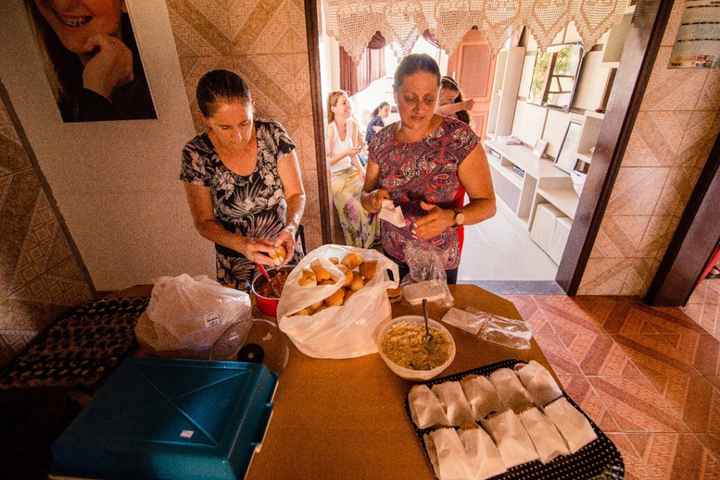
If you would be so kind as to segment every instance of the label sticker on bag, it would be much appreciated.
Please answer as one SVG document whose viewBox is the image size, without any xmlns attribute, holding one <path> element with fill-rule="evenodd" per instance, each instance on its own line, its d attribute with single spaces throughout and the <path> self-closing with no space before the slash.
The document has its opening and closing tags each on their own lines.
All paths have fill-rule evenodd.
<svg viewBox="0 0 720 480">
<path fill-rule="evenodd" d="M 180 434 L 179 436 L 182 438 L 189 439 L 194 435 L 194 431 L 192 430 L 183 430 Z"/>
<path fill-rule="evenodd" d="M 206 316 L 205 321 L 205 325 L 207 328 L 211 328 L 221 324 L 222 322 L 221 318 L 215 313 L 208 313 Z"/>
</svg>

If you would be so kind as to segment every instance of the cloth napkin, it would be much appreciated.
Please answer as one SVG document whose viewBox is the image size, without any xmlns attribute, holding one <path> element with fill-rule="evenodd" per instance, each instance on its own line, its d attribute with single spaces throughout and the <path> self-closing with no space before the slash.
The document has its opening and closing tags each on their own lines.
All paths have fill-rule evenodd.
<svg viewBox="0 0 720 480">
<path fill-rule="evenodd" d="M 570 452 L 574 453 L 586 445 L 597 439 L 597 435 L 586 417 L 569 403 L 565 397 L 561 397 L 544 408 L 545 414 L 554 424 L 560 432 L 567 443 L 569 447 Z"/>
<path fill-rule="evenodd" d="M 483 480 L 504 473 L 506 469 L 500 452 L 488 434 L 481 428 L 475 428 L 473 429 L 461 430 L 459 434 L 460 439 L 465 449 L 468 467 L 473 476 L 471 478 L 474 480 Z"/>
<path fill-rule="evenodd" d="M 458 426 L 475 423 L 475 418 L 471 408 L 461 386 L 460 382 L 455 381 L 451 381 L 431 386 L 431 390 L 436 395 L 443 407 L 443 409 L 451 425 Z"/>
<path fill-rule="evenodd" d="M 532 408 L 523 412 L 519 415 L 521 421 L 532 441 L 542 463 L 544 464 L 549 462 L 560 455 L 567 455 L 569 451 L 564 439 L 553 423 L 541 412 L 536 408 Z"/>
<path fill-rule="evenodd" d="M 527 390 L 536 406 L 542 407 L 563 396 L 562 391 L 548 370 L 533 359 L 527 365 L 520 366 L 516 370 L 517 375 Z"/>
<path fill-rule="evenodd" d="M 412 419 L 416 426 L 421 429 L 437 426 L 449 426 L 450 423 L 439 400 L 433 392 L 425 385 L 415 385 L 410 390 L 408 397 Z"/>
<path fill-rule="evenodd" d="M 538 455 L 530 438 L 518 416 L 512 410 L 508 409 L 503 413 L 489 417 L 481 422 L 483 425 L 492 436 L 500 452 L 506 468 L 509 469 L 515 466 L 538 459 Z"/>
<path fill-rule="evenodd" d="M 478 375 L 469 375 L 462 379 L 461 384 L 464 393 L 471 407 L 475 420 L 480 420 L 490 414 L 501 410 L 501 404 L 494 385 L 489 381 L 487 377 Z"/>
<path fill-rule="evenodd" d="M 515 413 L 519 413 L 532 406 L 532 400 L 530 395 L 521 383 L 514 371 L 508 368 L 501 368 L 493 372 L 489 378 L 497 390 L 498 396 L 503 405 L 512 409 Z"/>
</svg>

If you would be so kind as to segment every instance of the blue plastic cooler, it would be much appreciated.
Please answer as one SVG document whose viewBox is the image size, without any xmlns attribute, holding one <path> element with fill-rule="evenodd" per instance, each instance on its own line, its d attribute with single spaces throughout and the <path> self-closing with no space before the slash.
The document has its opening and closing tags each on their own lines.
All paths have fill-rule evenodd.
<svg viewBox="0 0 720 480">
<path fill-rule="evenodd" d="M 53 445 L 53 476 L 113 479 L 233 480 L 242 479 L 254 452 L 259 446 L 270 418 L 277 379 L 264 365 L 238 362 L 220 362 L 129 358 L 111 375 L 90 404 Z"/>
</svg>

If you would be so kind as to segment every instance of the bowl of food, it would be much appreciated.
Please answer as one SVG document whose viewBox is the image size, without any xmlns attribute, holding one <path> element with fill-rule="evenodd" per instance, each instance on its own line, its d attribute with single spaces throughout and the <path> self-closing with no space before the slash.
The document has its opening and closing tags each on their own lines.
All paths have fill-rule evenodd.
<svg viewBox="0 0 720 480">
<path fill-rule="evenodd" d="M 286 266 L 278 268 L 268 268 L 266 269 L 270 278 L 271 284 L 267 280 L 259 271 L 254 277 L 251 290 L 255 298 L 255 303 L 260 312 L 269 316 L 275 317 L 279 301 L 279 297 L 274 294 L 275 289 L 280 295 L 288 277 L 294 266 Z"/>
<path fill-rule="evenodd" d="M 431 337 L 429 342 L 425 342 L 425 328 L 423 316 L 410 315 L 395 318 L 382 327 L 377 336 L 378 350 L 382 359 L 393 372 L 402 378 L 409 380 L 424 381 L 435 377 L 445 370 L 452 362 L 456 353 L 456 347 L 452 335 L 442 324 L 432 319 L 427 319 Z"/>
</svg>

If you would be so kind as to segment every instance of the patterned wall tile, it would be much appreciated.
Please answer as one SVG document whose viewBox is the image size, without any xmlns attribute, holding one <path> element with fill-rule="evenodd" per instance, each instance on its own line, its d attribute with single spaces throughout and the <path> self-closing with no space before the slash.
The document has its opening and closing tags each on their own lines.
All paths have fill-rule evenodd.
<svg viewBox="0 0 720 480">
<path fill-rule="evenodd" d="M 650 220 L 651 216 L 633 215 L 606 215 L 603 220 L 591 254 L 591 258 L 628 258 L 637 256 L 641 246 L 641 242 Z"/>
<path fill-rule="evenodd" d="M 659 265 L 659 260 L 644 258 L 638 258 L 634 259 L 628 259 L 629 264 L 627 268 L 628 272 L 621 289 L 619 295 L 638 296 L 642 296 L 646 291 Z"/>
<path fill-rule="evenodd" d="M 700 175 L 701 170 L 693 167 L 674 167 L 668 170 L 668 176 L 654 210 L 655 215 L 664 216 L 671 215 L 680 216 L 689 198 Z"/>
<path fill-rule="evenodd" d="M 672 47 L 660 47 L 653 69 L 641 106 L 641 110 L 694 110 L 699 101 L 704 84 L 708 74 L 707 71 L 690 69 L 667 69 L 671 53 Z"/>
<path fill-rule="evenodd" d="M 675 0 L 673 6 L 670 17 L 661 42 L 661 46 L 671 47 L 674 45 L 678 30 L 685 7 L 685 0 Z"/>
<path fill-rule="evenodd" d="M 23 246 L 32 222 L 32 214 L 40 192 L 40 183 L 32 170 L 26 170 L 10 176 L 11 182 L 5 189 L 4 201 L 0 206 L 0 237 L 2 244 L 0 259 L 0 291 L 10 292 L 18 287 L 14 282 L 16 274 L 16 267 L 21 256 Z"/>
<path fill-rule="evenodd" d="M 655 216 L 651 217 L 647 228 L 641 239 L 637 257 L 646 257 L 659 258 L 665 251 L 671 240 L 678 221 L 678 217 L 672 216 Z"/>
<path fill-rule="evenodd" d="M 0 102 L 0 138 L 4 137 L 15 142 L 20 145 L 21 141 L 11 121 L 8 113 L 2 104 Z"/>
<path fill-rule="evenodd" d="M 19 141 L 8 137 L 4 132 L 0 132 L 0 176 L 8 175 L 19 171 L 27 169 L 31 166 L 30 161 Z M 14 128 L 11 130 L 14 132 Z"/>
<path fill-rule="evenodd" d="M 654 210 L 667 176 L 669 169 L 657 167 L 651 168 L 621 167 L 608 204 L 606 215 L 652 215 Z"/>
<path fill-rule="evenodd" d="M 307 40 L 305 22 L 304 6 L 290 0 L 284 0 L 273 11 L 268 21 L 264 23 L 254 42 L 235 42 L 232 50 L 234 54 L 291 53 L 307 52 Z"/>
<path fill-rule="evenodd" d="M 715 140 L 720 132 L 720 113 L 709 111 L 696 111 L 690 116 L 687 129 L 683 138 L 680 148 L 679 157 L 680 163 L 686 166 L 691 166 L 702 169 L 710 153 Z M 718 91 L 716 96 L 720 97 L 720 91 Z"/>
<path fill-rule="evenodd" d="M 639 113 L 622 162 L 622 166 L 671 166 L 679 163 L 678 153 L 680 149 L 680 142 L 690 120 L 691 112 L 648 111 Z"/>
<path fill-rule="evenodd" d="M 713 110 L 717 111 L 720 110 L 720 72 L 716 70 L 713 70 L 708 73 L 708 77 L 705 83 L 700 100 L 697 106 L 698 110 Z"/>
</svg>

